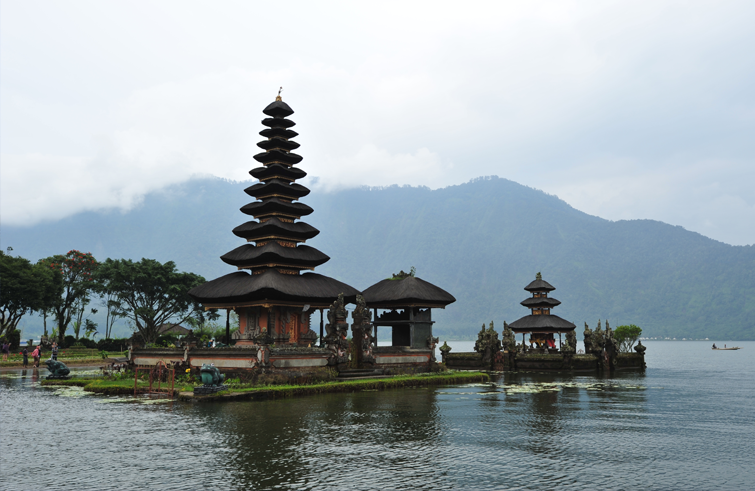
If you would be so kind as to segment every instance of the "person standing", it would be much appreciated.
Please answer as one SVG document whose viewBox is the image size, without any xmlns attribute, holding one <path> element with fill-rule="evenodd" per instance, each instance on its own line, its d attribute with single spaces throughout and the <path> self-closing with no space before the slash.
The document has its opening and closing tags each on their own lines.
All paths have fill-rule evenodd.
<svg viewBox="0 0 755 491">
<path fill-rule="evenodd" d="M 53 342 L 51 350 L 51 358 L 56 361 L 57 361 L 58 351 L 58 347 L 57 342 Z"/>
<path fill-rule="evenodd" d="M 41 347 L 37 346 L 32 353 L 32 357 L 34 361 L 34 367 L 39 367 L 40 355 L 40 348 Z"/>
<path fill-rule="evenodd" d="M 23 360 L 23 366 L 24 368 L 28 367 L 28 348 L 26 347 L 25 346 L 22 352 Z"/>
<path fill-rule="evenodd" d="M 7 361 L 10 350 L 10 344 L 5 341 L 4 341 L 1 348 L 2 352 L 2 357 L 3 361 Z"/>
</svg>

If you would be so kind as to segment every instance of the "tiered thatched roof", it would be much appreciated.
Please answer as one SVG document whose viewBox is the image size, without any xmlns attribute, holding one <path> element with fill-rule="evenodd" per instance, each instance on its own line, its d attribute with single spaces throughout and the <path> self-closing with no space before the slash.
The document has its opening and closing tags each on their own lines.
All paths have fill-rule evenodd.
<svg viewBox="0 0 755 491">
<path fill-rule="evenodd" d="M 307 173 L 295 167 L 303 158 L 292 151 L 300 145 L 290 139 L 298 134 L 289 129 L 296 124 L 288 118 L 294 111 L 278 97 L 276 101 L 267 106 L 263 112 L 268 116 L 262 122 L 267 128 L 259 133 L 266 138 L 257 145 L 264 150 L 253 158 L 264 165 L 249 172 L 261 182 L 249 186 L 244 192 L 258 200 L 241 207 L 241 211 L 256 218 L 235 228 L 232 233 L 247 240 L 247 244 L 239 246 L 221 257 L 223 261 L 249 273 L 240 271 L 215 279 L 191 290 L 188 294 L 208 307 L 228 307 L 258 305 L 280 305 L 309 304 L 313 306 L 327 306 L 342 292 L 347 300 L 353 300 L 359 292 L 350 286 L 329 277 L 312 273 L 301 274 L 302 270 L 311 270 L 328 261 L 329 257 L 313 247 L 301 244 L 320 233 L 310 225 L 296 220 L 313 212 L 311 207 L 296 201 L 310 193 L 309 189 L 293 181 L 305 177 Z"/>
<path fill-rule="evenodd" d="M 531 292 L 533 296 L 522 301 L 520 304 L 526 307 L 532 309 L 532 314 L 521 318 L 509 324 L 509 325 L 514 332 L 522 332 L 545 333 L 566 332 L 574 330 L 576 326 L 572 323 L 556 315 L 550 314 L 550 309 L 561 304 L 559 300 L 547 296 L 549 292 L 555 290 L 555 287 L 542 279 L 541 273 L 537 273 L 536 279 L 526 286 L 525 290 Z"/>
</svg>

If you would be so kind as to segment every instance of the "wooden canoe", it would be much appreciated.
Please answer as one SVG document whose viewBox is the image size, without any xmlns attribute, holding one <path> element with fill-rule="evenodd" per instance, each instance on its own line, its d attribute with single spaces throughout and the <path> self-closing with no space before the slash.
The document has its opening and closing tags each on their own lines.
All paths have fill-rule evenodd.
<svg viewBox="0 0 755 491">
<path fill-rule="evenodd" d="M 730 348 L 711 348 L 714 350 L 738 350 L 742 348 L 740 347 L 734 347 Z"/>
</svg>

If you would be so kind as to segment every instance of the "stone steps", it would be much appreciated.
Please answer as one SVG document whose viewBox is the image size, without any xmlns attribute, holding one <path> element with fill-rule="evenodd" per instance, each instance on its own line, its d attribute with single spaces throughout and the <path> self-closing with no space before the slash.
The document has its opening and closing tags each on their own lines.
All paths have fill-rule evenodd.
<svg viewBox="0 0 755 491">
<path fill-rule="evenodd" d="M 371 378 L 378 378 L 385 377 L 384 371 L 381 369 L 346 369 L 341 371 L 340 371 L 337 380 L 349 380 Z"/>
</svg>

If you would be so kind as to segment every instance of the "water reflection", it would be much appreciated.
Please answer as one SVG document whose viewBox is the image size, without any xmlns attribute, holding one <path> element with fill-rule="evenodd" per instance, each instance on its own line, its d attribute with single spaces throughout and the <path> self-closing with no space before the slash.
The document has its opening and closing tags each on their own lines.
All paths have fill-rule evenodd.
<svg viewBox="0 0 755 491">
<path fill-rule="evenodd" d="M 221 434 L 227 449 L 223 466 L 231 472 L 233 483 L 239 487 L 260 487 L 264 488 L 317 487 L 329 482 L 335 487 L 343 486 L 343 466 L 352 461 L 350 474 L 359 468 L 365 483 L 371 482 L 375 474 L 387 468 L 398 474 L 414 474 L 417 469 L 433 464 L 430 449 L 437 445 L 442 432 L 434 389 L 415 389 L 323 395 L 305 398 L 268 401 L 197 405 L 194 410 L 208 428 Z M 406 454 L 406 449 L 411 450 L 411 459 Z"/>
<path fill-rule="evenodd" d="M 682 360 L 670 369 L 648 369 L 647 374 L 619 373 L 611 377 L 526 373 L 507 373 L 488 384 L 324 395 L 277 401 L 171 405 L 101 404 L 103 396 L 69 397 L 35 383 L 47 371 L 29 369 L 0 373 L 0 421 L 4 430 L 4 446 L 0 456 L 0 482 L 27 483 L 30 467 L 46 469 L 34 481 L 35 488 L 77 489 L 345 489 L 596 489 L 746 489 L 755 478 L 750 461 L 755 445 L 754 369 L 750 364 L 731 372 L 726 360 L 706 371 L 679 370 Z M 17 427 L 44 435 L 44 441 L 31 442 Z"/>
</svg>

